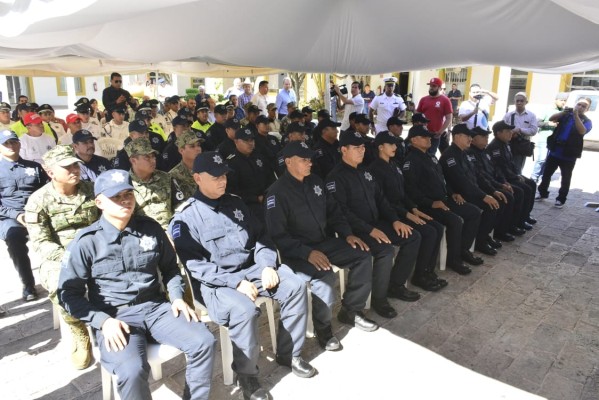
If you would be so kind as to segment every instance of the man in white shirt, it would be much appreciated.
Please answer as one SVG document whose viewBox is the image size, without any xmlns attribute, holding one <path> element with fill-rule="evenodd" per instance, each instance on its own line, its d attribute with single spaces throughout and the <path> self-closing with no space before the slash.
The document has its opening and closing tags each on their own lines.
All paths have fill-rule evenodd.
<svg viewBox="0 0 599 400">
<path fill-rule="evenodd" d="M 466 123 L 468 128 L 472 129 L 477 126 L 487 130 L 489 125 L 489 112 L 490 106 L 498 100 L 498 95 L 495 93 L 481 88 L 481 85 L 475 83 L 470 86 L 469 101 L 464 101 L 460 104 L 458 115 L 460 121 Z"/>
<path fill-rule="evenodd" d="M 266 117 L 268 117 L 267 106 L 269 102 L 267 96 L 269 88 L 268 86 L 269 82 L 264 80 L 259 83 L 259 92 L 252 97 L 251 102 L 258 107 L 261 111 L 260 113 Z"/>
<path fill-rule="evenodd" d="M 515 110 L 513 111 L 507 112 L 504 117 L 504 122 L 515 127 L 512 131 L 513 135 L 511 143 L 523 140 L 530 142 L 532 136 L 536 135 L 538 131 L 538 123 L 536 115 L 525 108 L 528 100 L 525 92 L 519 92 L 514 96 Z M 513 162 L 517 169 L 519 174 L 521 174 L 527 156 L 519 151 L 519 147 L 512 145 L 511 148 L 513 156 Z"/>
<path fill-rule="evenodd" d="M 43 119 L 36 113 L 30 112 L 23 117 L 23 122 L 28 131 L 27 134 L 22 135 L 20 139 L 21 145 L 20 156 L 24 159 L 44 164 L 44 162 L 42 158 L 45 153 L 55 147 L 56 145 L 55 141 L 49 136 L 44 134 Z"/>
<path fill-rule="evenodd" d="M 123 119 L 125 119 L 125 109 L 122 107 L 116 107 L 112 112 L 112 118 L 108 124 L 103 127 L 105 137 L 106 136 L 118 140 L 121 145 L 128 136 L 129 138 L 129 131 L 128 129 L 129 123 Z"/>
<path fill-rule="evenodd" d="M 372 122 L 372 126 L 376 133 L 387 130 L 387 122 L 389 118 L 395 116 L 401 119 L 405 116 L 406 110 L 406 106 L 402 98 L 394 93 L 394 90 L 397 79 L 393 77 L 385 79 L 385 87 L 384 92 L 380 95 L 375 97 L 370 104 L 369 114 L 369 118 Z M 376 116 L 376 125 L 375 122 L 375 114 Z"/>
<path fill-rule="evenodd" d="M 344 114 L 341 127 L 341 131 L 346 130 L 350 127 L 349 120 L 349 116 L 352 112 L 361 113 L 363 109 L 364 105 L 364 100 L 361 95 L 360 82 L 354 81 L 351 85 L 350 93 L 352 97 L 350 98 L 346 96 L 342 93 L 337 85 L 333 85 L 333 89 L 337 95 L 340 102 L 345 106 L 350 105 L 344 108 Z"/>
</svg>

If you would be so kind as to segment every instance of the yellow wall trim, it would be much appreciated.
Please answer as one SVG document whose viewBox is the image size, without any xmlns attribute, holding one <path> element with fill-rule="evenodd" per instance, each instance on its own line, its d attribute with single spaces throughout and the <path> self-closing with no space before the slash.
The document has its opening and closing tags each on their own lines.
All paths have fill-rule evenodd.
<svg viewBox="0 0 599 400">
<path fill-rule="evenodd" d="M 533 78 L 533 74 L 532 72 L 528 72 L 526 86 L 525 92 L 528 99 L 530 98 L 530 95 Z"/>
<path fill-rule="evenodd" d="M 465 91 L 467 91 L 467 96 L 465 92 L 464 97 L 466 99 L 470 98 L 469 97 L 470 87 L 471 83 L 472 71 L 472 67 L 467 67 L 467 77 L 466 82 Z"/>
<path fill-rule="evenodd" d="M 560 92 L 565 92 L 571 89 L 571 85 L 573 74 L 562 74 L 561 77 L 559 89 Z"/>
<path fill-rule="evenodd" d="M 34 89 L 33 78 L 31 77 L 27 77 L 26 79 L 28 88 L 28 92 L 29 96 L 28 95 L 29 102 L 36 102 L 35 97 L 35 93 Z M 17 100 L 18 102 L 18 97 Z"/>
<path fill-rule="evenodd" d="M 492 92 L 497 93 L 499 84 L 500 66 L 496 66 L 494 67 L 492 85 L 491 90 Z M 493 103 L 490 108 L 490 115 L 493 116 L 495 115 L 495 109 L 496 105 L 497 104 Z"/>
<path fill-rule="evenodd" d="M 57 93 L 58 96 L 66 96 L 68 95 L 66 91 L 61 90 L 61 79 L 68 79 L 65 77 L 57 77 L 56 79 Z M 79 96 L 84 96 L 85 92 L 85 78 L 81 77 L 74 77 L 74 79 L 79 79 L 80 81 L 80 89 L 82 90 L 76 91 L 76 95 Z"/>
</svg>

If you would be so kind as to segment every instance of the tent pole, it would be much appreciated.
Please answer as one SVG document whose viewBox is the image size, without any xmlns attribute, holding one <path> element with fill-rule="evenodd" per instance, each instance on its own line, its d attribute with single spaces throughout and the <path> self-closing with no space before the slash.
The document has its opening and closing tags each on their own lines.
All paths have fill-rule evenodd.
<svg viewBox="0 0 599 400">
<path fill-rule="evenodd" d="M 329 85 L 330 80 L 331 76 L 330 73 L 326 73 L 325 75 L 324 90 L 324 104 L 326 111 L 327 109 L 330 115 L 332 111 L 331 108 L 331 99 Z"/>
<path fill-rule="evenodd" d="M 77 99 L 76 100 L 75 78 L 73 77 L 66 77 L 67 95 L 67 108 L 69 111 L 73 109 L 73 106 Z"/>
</svg>

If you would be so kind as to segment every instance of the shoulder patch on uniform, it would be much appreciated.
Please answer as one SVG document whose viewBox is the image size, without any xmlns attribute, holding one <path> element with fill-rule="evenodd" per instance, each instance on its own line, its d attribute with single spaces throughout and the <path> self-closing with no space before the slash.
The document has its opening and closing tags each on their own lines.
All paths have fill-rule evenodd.
<svg viewBox="0 0 599 400">
<path fill-rule="evenodd" d="M 180 213 L 181 212 L 191 205 L 195 200 L 193 197 L 187 200 L 179 205 L 175 210 L 176 213 Z"/>
<path fill-rule="evenodd" d="M 315 150 L 315 158 L 319 158 L 323 156 L 323 152 L 322 149 L 319 148 Z"/>
<path fill-rule="evenodd" d="M 492 151 L 492 155 L 495 157 L 499 157 L 500 155 L 500 151 L 501 150 L 497 149 Z"/>
<path fill-rule="evenodd" d="M 266 205 L 267 209 L 275 208 L 276 204 L 276 200 L 275 195 L 274 195 L 267 197 Z"/>
<path fill-rule="evenodd" d="M 230 160 L 234 158 L 235 156 L 235 154 L 230 154 L 227 158 L 227 160 Z"/>
<path fill-rule="evenodd" d="M 172 238 L 175 239 L 180 237 L 181 233 L 181 224 L 179 223 L 177 223 L 173 225 L 172 230 Z"/>
<path fill-rule="evenodd" d="M 452 157 L 453 158 L 449 158 L 446 160 L 446 164 L 447 162 L 448 167 L 452 167 L 456 165 L 456 162 L 454 158 Z"/>
<path fill-rule="evenodd" d="M 403 165 L 403 170 L 407 171 L 408 169 L 409 171 L 410 167 L 411 161 L 406 161 Z"/>
<path fill-rule="evenodd" d="M 335 181 L 331 181 L 326 183 L 326 189 L 329 193 L 333 193 L 336 192 L 336 185 Z"/>
</svg>

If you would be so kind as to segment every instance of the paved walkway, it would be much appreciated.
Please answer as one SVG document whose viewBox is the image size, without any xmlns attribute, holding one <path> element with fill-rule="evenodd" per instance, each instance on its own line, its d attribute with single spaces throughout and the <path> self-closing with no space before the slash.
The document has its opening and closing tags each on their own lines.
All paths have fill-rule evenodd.
<svg viewBox="0 0 599 400">
<path fill-rule="evenodd" d="M 498 256 L 491 258 L 465 278 L 449 271 L 441 274 L 450 285 L 439 293 L 426 294 L 416 303 L 392 302 L 401 315 L 390 321 L 374 316 L 383 329 L 370 334 L 348 329 L 336 323 L 334 327 L 346 348 L 340 353 L 323 353 L 312 338 L 306 341 L 305 354 L 319 370 L 319 375 L 308 381 L 297 378 L 272 361 L 265 316 L 261 318 L 261 341 L 265 348 L 260 366 L 265 382 L 277 399 L 314 398 L 357 398 L 534 399 L 536 395 L 555 400 L 573 399 L 596 400 L 599 396 L 599 213 L 582 205 L 587 201 L 599 200 L 599 154 L 585 152 L 576 168 L 571 195 L 565 208 L 561 210 L 554 208 L 551 200 L 536 204 L 534 214 L 539 221 L 532 231 L 503 249 Z M 0 398 L 5 399 L 101 399 L 100 370 L 97 364 L 84 371 L 75 371 L 70 368 L 58 331 L 53 330 L 50 303 L 44 299 L 30 303 L 22 303 L 17 279 L 6 252 L 1 248 L 5 271 L 0 282 L 0 306 L 8 312 L 0 321 Z M 184 358 L 180 357 L 165 365 L 163 381 L 151 382 L 155 398 L 170 399 L 181 393 L 184 377 Z M 212 399 L 242 399 L 236 388 L 223 386 L 220 352 L 215 363 Z"/>
</svg>

